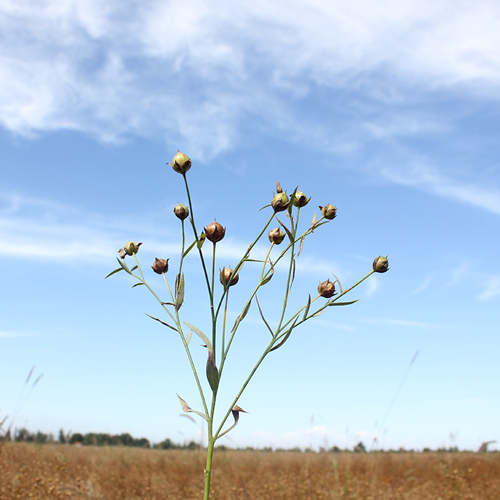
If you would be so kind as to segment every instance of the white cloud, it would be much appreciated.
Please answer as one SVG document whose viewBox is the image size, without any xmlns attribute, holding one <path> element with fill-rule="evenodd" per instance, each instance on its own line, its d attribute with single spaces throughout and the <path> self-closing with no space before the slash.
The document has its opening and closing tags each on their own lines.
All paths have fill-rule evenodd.
<svg viewBox="0 0 500 500">
<path fill-rule="evenodd" d="M 0 52 L 0 125 L 14 133 L 28 136 L 45 131 L 65 129 L 87 132 L 104 141 L 120 142 L 130 135 L 164 137 L 170 146 L 189 150 L 194 158 L 210 158 L 242 143 L 245 124 L 251 123 L 253 130 L 305 143 L 326 153 L 347 154 L 357 151 L 368 141 L 447 133 L 455 127 L 453 116 L 445 117 L 431 105 L 436 91 L 498 101 L 500 94 L 500 5 L 492 1 L 477 3 L 438 1 L 422 9 L 420 1 L 412 0 L 368 4 L 361 0 L 349 2 L 257 1 L 236 4 L 215 0 L 208 6 L 204 1 L 99 2 L 95 0 L 6 0 L 0 5 L 0 29 L 3 37 Z M 413 169 L 387 168 L 384 172 L 389 179 L 500 214 L 499 188 L 459 181 L 434 167 L 418 164 Z M 321 117 L 302 112 L 321 94 L 327 97 L 319 103 Z"/>
<path fill-rule="evenodd" d="M 495 275 L 487 278 L 483 291 L 478 295 L 478 299 L 482 301 L 487 301 L 499 296 L 500 296 L 500 275 Z"/>
</svg>

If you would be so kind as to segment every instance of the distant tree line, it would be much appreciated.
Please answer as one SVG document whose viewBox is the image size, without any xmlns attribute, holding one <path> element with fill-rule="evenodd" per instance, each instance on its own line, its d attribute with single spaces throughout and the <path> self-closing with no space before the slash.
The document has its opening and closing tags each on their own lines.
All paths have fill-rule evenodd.
<svg viewBox="0 0 500 500">
<path fill-rule="evenodd" d="M 78 432 L 73 433 L 60 430 L 56 439 L 52 433 L 45 433 L 40 431 L 32 432 L 25 428 L 15 429 L 12 436 L 10 432 L 3 435 L 3 440 L 41 444 L 53 443 L 88 446 L 123 446 L 166 450 L 171 449 L 197 450 L 201 448 L 201 444 L 194 441 L 181 444 L 173 442 L 169 437 L 158 443 L 152 443 L 146 438 L 135 438 L 128 433 L 117 434 L 99 433 L 94 432 L 83 434 Z M 329 448 L 321 447 L 317 450 L 310 448 L 303 449 L 298 447 L 288 448 L 274 448 L 270 447 L 256 448 L 252 447 L 232 448 L 222 445 L 216 447 L 221 451 L 226 450 L 274 452 L 339 453 L 419 453 L 419 450 L 408 449 L 404 448 L 380 450 L 378 449 L 368 450 L 361 441 L 352 448 L 341 448 L 335 445 Z M 451 447 L 442 447 L 435 449 L 423 448 L 422 453 L 439 452 L 446 453 L 470 452 L 473 450 L 460 450 L 457 446 Z M 499 451 L 490 450 L 495 454 Z"/>
<path fill-rule="evenodd" d="M 45 433 L 40 431 L 32 432 L 25 428 L 14 429 L 12 440 L 18 442 L 24 442 L 40 444 L 56 443 L 89 446 L 121 446 L 162 449 L 196 449 L 201 448 L 199 444 L 193 441 L 186 444 L 179 444 L 174 442 L 168 438 L 158 443 L 153 444 L 146 438 L 135 438 L 130 433 L 113 434 L 92 432 L 83 434 L 78 432 L 73 433 L 60 430 L 57 438 L 51 433 Z"/>
</svg>

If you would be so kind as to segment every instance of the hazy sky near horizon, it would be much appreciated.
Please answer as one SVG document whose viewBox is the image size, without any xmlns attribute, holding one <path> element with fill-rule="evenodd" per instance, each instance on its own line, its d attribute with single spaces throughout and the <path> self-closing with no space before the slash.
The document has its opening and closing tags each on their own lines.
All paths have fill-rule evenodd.
<svg viewBox="0 0 500 500">
<path fill-rule="evenodd" d="M 180 236 L 172 206 L 186 200 L 181 177 L 164 164 L 180 149 L 194 159 L 189 175 L 198 228 L 217 218 L 227 229 L 216 266 L 234 265 L 269 214 L 257 209 L 270 201 L 277 179 L 289 192 L 297 185 L 313 199 L 303 211 L 304 228 L 324 203 L 336 204 L 339 217 L 313 234 L 298 260 L 290 310 L 303 304 L 321 281 L 337 274 L 346 288 L 370 270 L 373 257 L 389 254 L 391 270 L 373 277 L 349 295 L 362 300 L 347 308 L 335 308 L 296 330 L 284 348 L 270 354 L 238 403 L 248 411 L 223 444 L 238 446 L 353 446 L 359 441 L 386 447 L 454 446 L 476 448 L 487 439 L 499 439 L 500 321 L 500 5 L 496 2 L 433 1 L 339 2 L 107 1 L 3 1 L 0 5 L 0 259 L 0 415 L 9 415 L 15 425 L 55 432 L 62 427 L 70 431 L 127 432 L 157 441 L 199 439 L 201 426 L 181 417 L 176 392 L 198 410 L 201 405 L 179 338 L 144 315 L 162 313 L 143 287 L 130 288 L 131 281 L 121 274 L 102 280 L 116 266 L 115 253 L 127 240 L 142 241 L 140 260 L 147 271 L 155 256 L 171 258 L 171 270 L 177 266 Z M 221 414 L 269 338 L 254 304 L 237 335 L 221 388 Z M 186 296 L 182 319 L 207 330 L 209 313 L 200 265 L 194 254 L 186 260 Z M 286 273 L 279 269 L 263 296 L 263 307 L 275 325 Z M 230 318 L 233 322 L 256 275 L 249 265 L 231 296 Z M 32 365 L 43 377 L 32 391 L 22 385 Z M 203 376 L 206 351 L 192 340 L 193 356 Z M 162 294 L 161 280 L 149 270 L 148 276 Z M 254 255 L 266 252 L 264 240 Z"/>
</svg>

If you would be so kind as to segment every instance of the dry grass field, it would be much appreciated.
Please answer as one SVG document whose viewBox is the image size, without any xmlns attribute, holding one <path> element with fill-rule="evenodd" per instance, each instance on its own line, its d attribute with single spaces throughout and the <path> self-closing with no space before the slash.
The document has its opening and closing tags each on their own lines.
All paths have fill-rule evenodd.
<svg viewBox="0 0 500 500">
<path fill-rule="evenodd" d="M 393 500 L 496 500 L 500 499 L 500 454 L 455 454 L 437 453 L 415 454 L 326 454 L 279 452 L 240 452 L 216 451 L 212 500 L 342 499 Z M 4 443 L 0 448 L 0 496 L 1 500 L 20 499 L 100 499 L 113 500 L 152 499 L 173 500 L 202 498 L 202 476 L 204 456 L 202 451 L 167 451 L 127 448 L 76 447 L 67 445 L 35 445 L 20 443 Z"/>
</svg>

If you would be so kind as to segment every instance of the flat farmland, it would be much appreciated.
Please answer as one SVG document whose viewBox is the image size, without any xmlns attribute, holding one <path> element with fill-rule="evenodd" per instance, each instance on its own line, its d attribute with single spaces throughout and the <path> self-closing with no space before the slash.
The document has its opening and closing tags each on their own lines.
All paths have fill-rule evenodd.
<svg viewBox="0 0 500 500">
<path fill-rule="evenodd" d="M 500 499 L 500 453 L 479 454 L 467 453 L 374 453 L 367 454 L 237 451 L 216 451 L 212 496 L 213 500 L 339 499 L 390 500 L 496 500 Z M 20 499 L 59 499 L 154 500 L 201 499 L 203 494 L 204 451 L 170 450 L 166 451 L 116 447 L 77 447 L 66 445 L 36 445 L 21 443 L 4 443 L 0 448 L 0 496 L 1 500 Z"/>
</svg>

